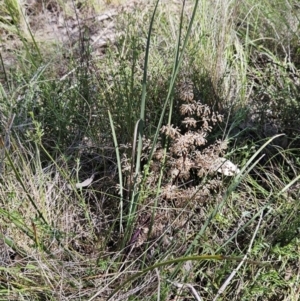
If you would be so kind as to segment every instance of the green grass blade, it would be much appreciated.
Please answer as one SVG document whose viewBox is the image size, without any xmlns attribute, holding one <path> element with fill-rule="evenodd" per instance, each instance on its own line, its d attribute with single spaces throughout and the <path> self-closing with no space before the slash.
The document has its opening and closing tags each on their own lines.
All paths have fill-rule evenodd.
<svg viewBox="0 0 300 301">
<path fill-rule="evenodd" d="M 242 261 L 243 257 L 226 256 L 218 255 L 195 255 L 193 256 L 189 256 L 177 258 L 157 263 L 141 271 L 137 272 L 126 280 L 112 292 L 109 296 L 107 300 L 109 300 L 121 289 L 127 284 L 138 278 L 148 272 L 153 270 L 157 268 L 166 266 L 179 263 L 183 263 L 187 261 L 196 261 L 211 260 L 215 260 L 219 261 L 221 260 Z M 253 261 L 249 260 L 244 261 L 250 264 L 261 265 L 261 264 L 265 265 L 267 263 Z M 92 297 L 89 301 L 93 300 L 93 298 Z"/>
<path fill-rule="evenodd" d="M 155 134 L 153 140 L 152 148 L 149 155 L 148 164 L 151 162 L 155 146 L 157 142 L 159 136 L 159 132 L 161 128 L 166 109 L 171 97 L 174 87 L 177 76 L 183 59 L 183 55 L 185 50 L 191 33 L 192 27 L 197 9 L 198 7 L 199 0 L 196 0 L 194 6 L 193 10 L 186 35 L 184 39 L 183 45 L 180 54 L 178 54 L 179 50 L 181 36 L 181 32 L 182 24 L 179 25 L 180 27 L 177 46 L 176 50 L 176 54 L 173 67 L 173 72 L 170 80 L 167 97 L 166 97 L 163 108 L 162 109 L 159 121 L 157 125 L 157 129 Z M 183 14 L 183 8 L 182 10 L 182 14 Z"/>
<path fill-rule="evenodd" d="M 140 115 L 140 119 L 137 125 L 138 141 L 136 163 L 136 169 L 133 184 L 133 189 L 131 197 L 125 236 L 124 238 L 124 242 L 128 240 L 133 230 L 133 225 L 134 225 L 133 221 L 135 216 L 136 209 L 139 201 L 139 188 L 137 184 L 137 178 L 140 174 L 141 163 L 141 159 L 143 143 L 142 139 L 144 132 L 145 113 L 146 107 L 146 97 L 147 79 L 148 63 L 150 47 L 151 36 L 153 28 L 154 20 L 159 2 L 159 0 L 157 0 L 151 19 L 148 32 L 146 48 L 143 77 L 142 88 L 141 106 Z"/>
<path fill-rule="evenodd" d="M 123 233 L 123 189 L 122 170 L 121 161 L 120 157 L 119 148 L 116 135 L 114 126 L 112 118 L 110 111 L 108 111 L 109 119 L 111 127 L 116 154 L 118 168 L 119 182 L 120 203 L 120 233 Z"/>
</svg>

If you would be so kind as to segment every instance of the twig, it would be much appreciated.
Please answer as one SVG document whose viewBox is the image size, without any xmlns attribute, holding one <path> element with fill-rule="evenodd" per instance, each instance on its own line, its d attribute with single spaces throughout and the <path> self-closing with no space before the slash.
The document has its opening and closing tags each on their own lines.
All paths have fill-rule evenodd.
<svg viewBox="0 0 300 301">
<path fill-rule="evenodd" d="M 160 301 L 160 293 L 161 287 L 160 278 L 160 274 L 158 268 L 156 268 L 155 271 L 157 275 L 158 282 L 157 293 L 157 301 Z"/>
<path fill-rule="evenodd" d="M 201 297 L 199 295 L 195 289 L 191 284 L 182 284 L 177 282 L 173 282 L 169 280 L 166 280 L 170 283 L 179 288 L 181 288 L 188 287 L 193 295 L 197 301 L 202 301 Z"/>
<path fill-rule="evenodd" d="M 259 221 L 256 228 L 249 245 L 247 252 L 239 264 L 236 269 L 234 269 L 230 275 L 223 284 L 218 291 L 216 295 L 213 300 L 214 301 L 216 301 L 220 295 L 224 292 L 226 288 L 229 284 L 230 282 L 245 262 L 247 258 L 247 257 L 250 252 L 252 248 L 253 243 L 258 231 L 260 225 L 262 220 L 262 213 L 261 213 Z"/>
</svg>

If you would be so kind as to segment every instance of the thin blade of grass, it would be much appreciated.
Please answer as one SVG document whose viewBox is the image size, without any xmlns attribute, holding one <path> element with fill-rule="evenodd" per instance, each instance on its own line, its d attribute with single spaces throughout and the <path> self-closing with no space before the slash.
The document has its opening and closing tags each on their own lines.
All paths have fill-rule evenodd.
<svg viewBox="0 0 300 301">
<path fill-rule="evenodd" d="M 164 168 L 166 159 L 167 149 L 167 142 L 166 144 L 163 151 L 163 157 L 160 172 L 158 183 L 156 189 L 156 195 L 154 204 L 151 216 L 151 218 L 148 235 L 148 239 L 149 239 L 151 235 L 154 222 L 155 214 L 157 206 L 158 198 L 160 191 L 161 186 L 164 173 Z M 183 17 L 185 4 L 185 0 L 182 6 L 180 19 L 179 30 L 177 41 L 177 45 L 176 50 L 172 74 L 175 74 L 178 64 L 179 57 L 180 51 L 181 38 L 183 25 Z M 174 99 L 173 97 L 170 97 L 170 106 L 168 116 L 168 124 L 170 127 L 171 123 L 172 115 L 173 111 Z M 146 256 L 146 254 L 145 254 L 143 262 L 145 262 Z M 174 86 L 168 88 L 174 90 Z M 146 249 L 147 247 L 148 249 L 148 243 L 147 245 Z"/>
<path fill-rule="evenodd" d="M 140 173 L 141 165 L 141 161 L 143 142 L 142 140 L 144 131 L 144 127 L 146 104 L 146 97 L 147 79 L 148 63 L 150 47 L 151 36 L 155 17 L 157 8 L 160 0 L 157 0 L 151 19 L 148 32 L 146 48 L 142 86 L 141 106 L 140 115 L 140 119 L 138 123 L 137 131 L 138 135 L 138 141 L 136 163 L 136 169 L 133 184 L 133 189 L 130 204 L 127 223 L 126 226 L 126 231 L 123 242 L 123 245 L 128 241 L 133 231 L 135 214 L 139 201 L 139 188 L 137 184 L 137 180 Z"/>
<path fill-rule="evenodd" d="M 161 128 L 166 109 L 173 91 L 175 83 L 183 57 L 184 52 L 191 33 L 191 31 L 194 20 L 198 5 L 199 1 L 200 0 L 196 0 L 194 6 L 190 21 L 189 23 L 187 32 L 183 43 L 182 49 L 179 56 L 177 52 L 175 58 L 179 58 L 174 60 L 173 71 L 171 77 L 167 96 L 165 100 L 164 105 L 162 109 L 159 121 L 157 125 L 157 129 L 153 139 L 151 151 L 150 151 L 148 159 L 148 165 L 150 164 L 159 135 L 159 132 Z"/>
<path fill-rule="evenodd" d="M 189 256 L 177 258 L 157 263 L 141 271 L 137 272 L 126 280 L 119 286 L 109 295 L 107 300 L 109 300 L 121 289 L 128 283 L 138 278 L 144 274 L 157 268 L 174 264 L 179 263 L 183 263 L 187 261 L 193 261 L 214 260 L 220 261 L 225 260 L 238 261 L 242 261 L 245 259 L 242 257 L 227 256 L 219 255 L 196 255 L 192 256 Z M 243 261 L 252 264 L 260 265 L 264 265 L 267 263 L 248 260 Z M 93 296 L 92 298 L 87 301 L 90 301 L 94 299 L 94 297 Z"/>
<path fill-rule="evenodd" d="M 119 183 L 120 203 L 120 230 L 119 228 L 120 234 L 123 233 L 123 190 L 122 170 L 121 162 L 120 157 L 119 148 L 116 135 L 114 126 L 112 118 L 110 111 L 108 111 L 109 119 L 111 127 L 115 149 L 117 161 L 118 171 L 119 179 Z"/>
</svg>

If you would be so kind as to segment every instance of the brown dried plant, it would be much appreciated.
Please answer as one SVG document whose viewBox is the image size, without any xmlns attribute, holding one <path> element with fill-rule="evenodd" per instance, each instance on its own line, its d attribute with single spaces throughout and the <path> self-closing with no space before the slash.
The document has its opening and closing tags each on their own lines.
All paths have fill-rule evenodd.
<svg viewBox="0 0 300 301">
<path fill-rule="evenodd" d="M 211 179 L 203 185 L 199 184 L 201 180 L 212 174 L 216 174 L 216 170 L 215 163 L 221 155 L 222 157 L 226 149 L 226 144 L 218 139 L 213 145 L 207 145 L 207 137 L 217 122 L 222 122 L 222 117 L 219 113 L 212 112 L 209 106 L 202 104 L 200 100 L 195 100 L 193 96 L 193 87 L 191 83 L 184 82 L 179 84 L 179 92 L 180 99 L 179 112 L 182 117 L 180 129 L 173 125 L 166 125 L 161 128 L 161 132 L 167 142 L 168 145 L 164 167 L 165 173 L 164 177 L 165 181 L 161 189 L 163 197 L 170 200 L 192 200 L 204 202 L 213 187 L 214 189 L 221 184 L 216 182 L 217 177 Z M 154 159 L 151 163 L 151 170 L 156 172 L 162 167 L 162 148 L 158 148 L 154 155 Z"/>
<path fill-rule="evenodd" d="M 222 178 L 217 172 L 218 167 L 216 163 L 224 156 L 227 145 L 223 140 L 217 140 L 212 144 L 208 144 L 207 137 L 217 123 L 223 121 L 223 116 L 211 110 L 209 106 L 194 98 L 193 89 L 193 84 L 184 82 L 179 84 L 176 90 L 179 96 L 179 115 L 181 119 L 177 125 L 164 125 L 160 130 L 161 136 L 155 148 L 142 189 L 143 201 L 140 206 L 135 233 L 145 233 L 141 237 L 137 237 L 135 247 L 141 246 L 147 238 L 156 239 L 162 236 L 167 224 L 177 228 L 186 227 L 190 214 L 212 200 L 218 201 L 222 191 Z M 143 160 L 148 161 L 152 142 L 144 137 Z M 150 223 L 139 223 L 140 220 L 147 220 L 151 215 L 155 201 L 155 222 L 151 230 L 152 234 L 148 235 Z M 130 168 L 130 160 L 124 155 L 123 162 L 123 172 L 129 174 Z M 162 180 L 160 189 L 158 188 L 160 176 Z"/>
</svg>

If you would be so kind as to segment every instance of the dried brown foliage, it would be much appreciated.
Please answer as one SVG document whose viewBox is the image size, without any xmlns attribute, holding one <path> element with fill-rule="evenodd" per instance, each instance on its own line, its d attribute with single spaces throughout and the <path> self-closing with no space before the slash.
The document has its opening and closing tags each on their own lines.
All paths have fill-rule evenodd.
<svg viewBox="0 0 300 301">
<path fill-rule="evenodd" d="M 161 135 L 154 152 L 148 168 L 144 172 L 145 179 L 141 186 L 143 201 L 139 209 L 143 222 L 150 216 L 156 201 L 155 221 L 150 236 L 149 232 L 149 223 L 139 222 L 139 217 L 137 221 L 137 229 L 141 234 L 137 240 L 135 246 L 141 246 L 149 236 L 154 239 L 161 237 L 163 246 L 169 246 L 172 241 L 163 234 L 168 227 L 187 230 L 190 226 L 189 221 L 191 213 L 198 211 L 208 203 L 217 200 L 221 196 L 222 188 L 222 178 L 217 173 L 218 166 L 216 164 L 225 153 L 227 146 L 225 141 L 218 140 L 209 145 L 207 141 L 207 137 L 217 123 L 222 121 L 223 117 L 216 112 L 212 111 L 208 105 L 204 105 L 198 100 L 194 99 L 192 84 L 184 82 L 178 85 L 177 89 L 180 98 L 179 113 L 181 120 L 180 125 L 165 125 L 160 129 Z M 144 137 L 143 160 L 148 161 L 152 142 Z M 130 159 L 123 157 L 123 170 L 125 174 L 130 175 Z M 158 188 L 160 177 L 162 185 Z M 201 216 L 198 220 L 201 224 Z"/>
</svg>

